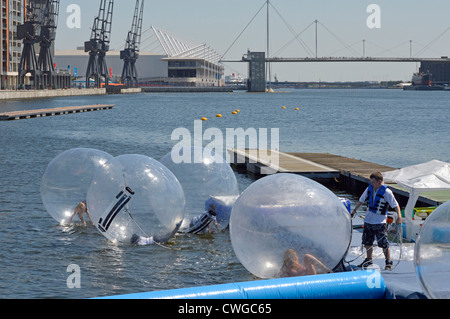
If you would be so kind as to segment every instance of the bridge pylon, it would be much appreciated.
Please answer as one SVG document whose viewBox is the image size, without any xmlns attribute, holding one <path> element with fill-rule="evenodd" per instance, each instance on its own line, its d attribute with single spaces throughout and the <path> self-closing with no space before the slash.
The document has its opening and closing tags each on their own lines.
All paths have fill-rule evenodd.
<svg viewBox="0 0 450 319">
<path fill-rule="evenodd" d="M 266 92 L 267 87 L 266 76 L 266 65 L 265 52 L 254 52 L 248 51 L 246 59 L 245 59 L 248 63 L 248 92 Z"/>
</svg>

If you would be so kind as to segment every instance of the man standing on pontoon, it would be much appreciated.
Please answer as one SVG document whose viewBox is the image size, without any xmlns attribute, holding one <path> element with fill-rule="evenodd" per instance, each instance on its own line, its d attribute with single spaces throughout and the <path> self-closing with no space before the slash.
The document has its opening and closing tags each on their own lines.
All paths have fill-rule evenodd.
<svg viewBox="0 0 450 319">
<path fill-rule="evenodd" d="M 375 172 L 370 175 L 370 183 L 368 187 L 361 196 L 351 214 L 352 218 L 356 214 L 356 210 L 365 203 L 368 202 L 368 207 L 364 222 L 364 229 L 362 239 L 362 243 L 366 250 L 366 258 L 359 267 L 364 269 L 372 265 L 373 241 L 377 238 L 378 247 L 382 248 L 385 256 L 385 270 L 391 270 L 393 264 L 390 258 L 390 254 L 389 243 L 387 239 L 387 212 L 389 206 L 395 210 L 397 214 L 397 219 L 395 223 L 395 231 L 398 232 L 398 227 L 402 224 L 401 210 L 391 190 L 383 183 L 383 175 L 379 172 Z"/>
</svg>

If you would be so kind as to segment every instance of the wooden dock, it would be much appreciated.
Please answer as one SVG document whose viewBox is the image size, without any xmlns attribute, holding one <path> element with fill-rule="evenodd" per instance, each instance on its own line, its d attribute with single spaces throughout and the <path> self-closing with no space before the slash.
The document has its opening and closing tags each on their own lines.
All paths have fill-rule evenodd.
<svg viewBox="0 0 450 319">
<path fill-rule="evenodd" d="M 395 170 L 396 168 L 365 161 L 342 156 L 325 153 L 291 153 L 293 156 L 331 167 L 338 170 L 340 174 L 348 177 L 352 176 L 355 178 L 364 182 L 368 181 L 371 173 L 378 171 L 382 173 L 389 171 Z"/>
<path fill-rule="evenodd" d="M 351 158 L 325 153 L 290 153 L 266 150 L 233 149 L 229 149 L 231 165 L 238 171 L 244 171 L 258 176 L 262 176 L 277 173 L 290 173 L 299 174 L 317 181 L 324 184 L 332 184 L 333 186 L 347 191 L 358 196 L 363 192 L 370 182 L 370 174 L 377 171 L 384 172 L 395 170 L 396 168 Z M 440 204 L 450 199 L 450 192 L 446 191 L 425 193 L 418 201 L 418 205 L 428 206 L 432 206 Z M 410 194 L 396 184 L 389 184 L 401 206 L 405 206 Z"/>
<path fill-rule="evenodd" d="M 266 175 L 276 173 L 296 173 L 314 179 L 325 179 L 336 178 L 340 176 L 340 173 L 338 169 L 332 168 L 325 164 L 314 162 L 308 159 L 302 158 L 293 154 L 271 150 L 230 149 L 229 151 L 232 165 L 234 165 L 239 169 L 243 169 L 256 175 Z"/>
<path fill-rule="evenodd" d="M 52 116 L 54 116 L 69 114 L 88 112 L 111 109 L 115 106 L 112 104 L 99 104 L 95 105 L 79 106 L 65 107 L 55 108 L 41 109 L 29 110 L 10 112 L 4 113 L 0 113 L 0 121 L 4 121 L 26 119 Z"/>
</svg>

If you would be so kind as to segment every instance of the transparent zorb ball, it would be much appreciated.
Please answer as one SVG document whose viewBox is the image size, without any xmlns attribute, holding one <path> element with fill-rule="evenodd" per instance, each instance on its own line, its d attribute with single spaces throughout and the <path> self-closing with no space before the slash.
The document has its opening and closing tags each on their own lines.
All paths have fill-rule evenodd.
<svg viewBox="0 0 450 319">
<path fill-rule="evenodd" d="M 285 256 L 296 256 L 298 262 L 304 265 L 304 260 L 314 258 L 323 265 L 330 270 L 338 266 L 346 254 L 351 240 L 351 224 L 350 215 L 338 197 L 322 185 L 310 179 L 294 174 L 278 174 L 265 177 L 251 184 L 240 196 L 232 208 L 230 224 L 230 234 L 232 245 L 236 255 L 245 268 L 254 275 L 261 278 L 272 278 L 282 276 L 281 271 L 288 261 Z"/>
<path fill-rule="evenodd" d="M 420 232 L 415 244 L 414 261 L 418 277 L 421 285 L 427 297 L 434 299 L 446 299 L 450 298 L 450 201 L 435 209 L 425 221 L 421 228 Z"/>
</svg>

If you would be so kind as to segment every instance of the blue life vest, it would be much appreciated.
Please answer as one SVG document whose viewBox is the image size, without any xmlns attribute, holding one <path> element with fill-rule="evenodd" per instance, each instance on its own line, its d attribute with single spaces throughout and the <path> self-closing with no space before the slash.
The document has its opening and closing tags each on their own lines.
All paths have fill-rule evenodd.
<svg viewBox="0 0 450 319">
<path fill-rule="evenodd" d="M 386 185 L 382 185 L 377 191 L 375 196 L 375 200 L 373 195 L 374 191 L 373 186 L 370 184 L 368 188 L 368 201 L 369 211 L 376 214 L 381 215 L 386 215 L 388 208 L 389 204 L 387 202 L 384 197 L 385 193 L 386 193 L 387 187 Z"/>
</svg>

